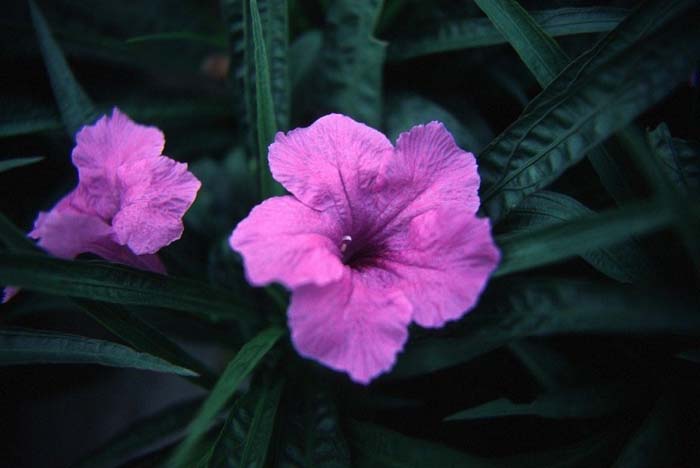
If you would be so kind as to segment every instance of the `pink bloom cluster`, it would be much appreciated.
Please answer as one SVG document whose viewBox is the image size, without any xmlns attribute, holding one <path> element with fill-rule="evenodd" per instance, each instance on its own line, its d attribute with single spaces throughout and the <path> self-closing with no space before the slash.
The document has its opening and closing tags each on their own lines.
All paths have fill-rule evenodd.
<svg viewBox="0 0 700 468">
<path fill-rule="evenodd" d="M 166 270 L 155 252 L 181 237 L 183 230 L 182 217 L 194 201 L 201 184 L 187 168 L 187 164 L 177 162 L 161 154 L 165 143 L 163 134 L 158 128 L 139 125 L 115 108 L 111 116 L 104 116 L 93 125 L 84 127 L 76 136 L 77 144 L 72 153 L 72 161 L 78 170 L 79 182 L 76 188 L 62 199 L 49 212 L 40 212 L 29 236 L 38 240 L 38 245 L 57 257 L 73 258 L 83 253 L 91 253 L 111 261 L 161 273 Z M 6 288 L 4 302 L 17 291 L 13 288 Z"/>
<path fill-rule="evenodd" d="M 411 321 L 425 327 L 439 327 L 462 316 L 473 307 L 500 257 L 493 241 L 488 220 L 475 217 L 480 204 L 478 189 L 480 181 L 474 156 L 458 148 L 449 132 L 438 122 L 417 126 L 400 136 L 395 147 L 381 133 L 342 115 L 326 115 L 308 127 L 278 134 L 269 149 L 269 162 L 273 176 L 293 195 L 270 198 L 254 208 L 232 233 L 229 244 L 243 256 L 248 282 L 259 286 L 279 282 L 293 291 L 287 317 L 297 352 L 337 370 L 346 371 L 353 380 L 365 384 L 392 367 L 399 351 L 403 348 Z"/>
</svg>

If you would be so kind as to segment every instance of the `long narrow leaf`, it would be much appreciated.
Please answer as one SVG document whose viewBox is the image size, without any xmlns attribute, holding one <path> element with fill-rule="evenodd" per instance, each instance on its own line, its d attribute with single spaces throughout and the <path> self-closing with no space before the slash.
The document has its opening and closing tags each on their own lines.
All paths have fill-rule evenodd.
<svg viewBox="0 0 700 468">
<path fill-rule="evenodd" d="M 238 298 L 222 290 L 215 289 L 203 283 L 165 276 L 111 264 L 93 262 L 64 260 L 41 255 L 0 253 L 0 284 L 9 284 L 45 293 L 107 302 L 170 308 L 190 313 L 211 321 L 252 319 L 251 309 Z"/>
<path fill-rule="evenodd" d="M 284 193 L 283 189 L 272 178 L 267 159 L 268 147 L 273 141 L 277 128 L 274 103 L 272 95 L 268 58 L 257 0 L 250 0 L 250 9 L 254 47 L 255 67 L 255 93 L 257 125 L 258 149 L 259 153 L 258 168 L 260 175 L 261 198 L 266 198 L 274 194 Z"/>
<path fill-rule="evenodd" d="M 518 232 L 531 231 L 544 226 L 550 226 L 573 221 L 578 218 L 595 216 L 594 212 L 572 198 L 559 193 L 546 191 L 539 191 L 529 196 L 517 207 L 511 211 L 503 223 L 504 230 L 510 234 Z M 618 281 L 628 283 L 648 283 L 653 281 L 654 275 L 651 266 L 651 261 L 635 240 L 630 238 L 620 243 L 581 252 L 580 256 L 587 262 L 602 273 Z"/>
<path fill-rule="evenodd" d="M 286 400 L 285 410 L 280 416 L 280 432 L 275 462 L 276 468 L 351 468 L 352 464 L 350 451 L 342 429 L 338 413 L 332 398 L 314 382 L 301 383 Z"/>
<path fill-rule="evenodd" d="M 552 81 L 562 69 L 568 65 L 569 59 L 559 46 L 515 0 L 475 0 L 476 4 L 479 6 L 513 47 L 526 65 L 541 84 L 545 85 Z"/>
<path fill-rule="evenodd" d="M 554 419 L 593 418 L 605 416 L 625 408 L 630 404 L 629 393 L 630 389 L 618 385 L 600 386 L 595 387 L 566 389 L 555 393 L 542 394 L 530 403 L 515 403 L 508 399 L 503 398 L 491 401 L 473 408 L 467 409 L 448 416 L 445 420 L 450 421 L 488 419 L 512 416 L 535 416 Z"/>
<path fill-rule="evenodd" d="M 53 37 L 45 18 L 33 0 L 29 0 L 29 4 L 33 23 L 36 31 L 38 40 L 51 83 L 54 95 L 57 102 L 65 129 L 71 139 L 81 127 L 95 120 L 98 114 L 92 102 L 76 80 L 67 63 L 59 46 Z"/>
<path fill-rule="evenodd" d="M 170 363 L 150 354 L 138 352 L 124 345 L 80 336 L 49 332 L 25 330 L 0 330 L 0 365 L 53 364 L 59 363 L 78 364 L 97 364 L 107 366 L 131 368 L 171 373 L 186 376 L 196 376 L 197 374 L 191 370 Z"/>
<path fill-rule="evenodd" d="M 23 158 L 17 158 L 0 160 L 0 173 L 13 169 L 33 164 L 38 162 L 44 159 L 43 157 L 25 157 Z"/>
<path fill-rule="evenodd" d="M 373 37 L 376 22 L 383 4 L 383 0 L 338 0 L 330 3 L 328 13 L 319 73 L 322 82 L 320 91 L 324 98 L 322 105 L 324 111 L 341 112 L 375 128 L 381 125 L 382 84 L 383 68 L 387 45 Z"/>
<path fill-rule="evenodd" d="M 579 161 L 590 149 L 627 124 L 641 112 L 665 96 L 680 80 L 684 79 L 692 59 L 700 52 L 700 35 L 693 28 L 679 26 L 660 33 L 592 70 L 587 66 L 580 67 L 578 60 L 566 69 L 580 68 L 581 72 L 572 82 L 564 72 L 548 86 L 522 116 L 484 150 L 479 158 L 483 184 L 482 199 L 487 213 L 497 221 L 529 194 L 549 184 L 569 167 Z"/>
<path fill-rule="evenodd" d="M 510 279 L 505 282 L 493 285 L 481 299 L 481 304 L 457 324 L 448 335 L 417 340 L 408 345 L 391 375 L 395 377 L 407 377 L 426 373 L 463 363 L 519 338 L 574 333 L 638 335 L 668 334 L 700 336 L 700 315 L 696 313 L 700 306 L 698 297 L 688 297 L 675 293 L 641 290 L 626 286 L 614 286 L 582 281 L 556 279 Z"/>
<path fill-rule="evenodd" d="M 506 37 L 494 27 L 490 20 L 483 18 L 468 18 L 466 19 L 452 19 L 436 24 L 434 28 L 408 37 L 401 37 L 390 43 L 387 53 L 389 61 L 403 60 L 429 54 L 501 44 L 507 41 Z M 548 34 L 555 37 L 577 34 L 593 33 L 609 31 L 619 24 L 627 13 L 626 9 L 606 7 L 568 7 L 556 9 L 530 12 L 532 16 L 539 26 Z"/>
<path fill-rule="evenodd" d="M 169 466 L 178 467 L 188 466 L 194 449 L 218 413 L 223 409 L 242 382 L 252 371 L 283 334 L 284 329 L 273 327 L 263 331 L 250 341 L 244 345 L 234 358 L 230 362 L 200 409 L 197 415 L 188 428 L 188 434 L 184 441 L 180 444 L 172 457 Z"/>
<path fill-rule="evenodd" d="M 7 218 L 4 214 L 0 213 L 0 244 L 3 244 L 7 248 L 18 252 L 33 253 L 39 253 L 41 252 L 37 246 L 18 228 Z"/>
<path fill-rule="evenodd" d="M 208 464 L 209 468 L 258 467 L 264 466 L 279 404 L 284 384 L 284 380 L 279 380 L 271 385 L 262 385 L 249 391 L 245 396 L 236 401 L 214 447 Z"/>
<path fill-rule="evenodd" d="M 576 255 L 586 254 L 592 250 L 610 246 L 622 241 L 628 240 L 630 236 L 643 234 L 657 230 L 671 223 L 673 219 L 673 213 L 665 209 L 658 203 L 651 202 L 634 205 L 629 205 L 622 208 L 598 214 L 590 214 L 571 221 L 554 224 L 539 228 L 502 236 L 496 239 L 502 251 L 502 261 L 494 275 L 498 276 L 552 263 Z"/>
<path fill-rule="evenodd" d="M 118 305 L 102 303 L 93 301 L 79 300 L 78 302 L 85 312 L 110 331 L 136 349 L 157 356 L 174 364 L 196 371 L 200 377 L 194 381 L 209 388 L 213 386 L 215 378 L 211 371 L 198 360 L 188 354 L 178 345 L 142 318 Z"/>
</svg>

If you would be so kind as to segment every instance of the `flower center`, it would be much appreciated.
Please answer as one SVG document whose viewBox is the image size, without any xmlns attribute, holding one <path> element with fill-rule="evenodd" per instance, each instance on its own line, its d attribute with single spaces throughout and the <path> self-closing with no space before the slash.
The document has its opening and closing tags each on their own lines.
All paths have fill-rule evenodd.
<svg viewBox="0 0 700 468">
<path fill-rule="evenodd" d="M 353 236 L 345 235 L 341 240 L 340 249 L 343 264 L 355 269 L 360 269 L 364 267 L 372 266 L 376 261 L 381 249 L 372 242 L 357 238 L 353 240 Z"/>
<path fill-rule="evenodd" d="M 344 254 L 352 241 L 352 237 L 348 235 L 344 235 L 341 241 L 340 251 Z"/>
</svg>

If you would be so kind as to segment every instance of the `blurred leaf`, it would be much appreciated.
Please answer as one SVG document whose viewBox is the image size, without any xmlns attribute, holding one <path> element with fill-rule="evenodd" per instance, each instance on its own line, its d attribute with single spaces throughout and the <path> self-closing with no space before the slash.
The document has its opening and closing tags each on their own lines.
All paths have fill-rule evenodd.
<svg viewBox="0 0 700 468">
<path fill-rule="evenodd" d="M 400 37 L 389 43 L 388 60 L 403 60 L 429 54 L 500 44 L 508 40 L 495 28 L 490 20 L 483 18 L 467 18 L 465 19 L 454 19 L 433 24 L 428 31 L 422 31 L 409 37 Z M 531 12 L 532 17 L 545 32 L 552 36 L 561 36 L 577 34 L 602 32 L 611 30 L 625 17 L 627 10 L 619 8 L 597 7 L 571 7 Z"/>
<path fill-rule="evenodd" d="M 486 211 L 495 221 L 499 220 L 528 194 L 549 184 L 569 167 L 577 162 L 592 148 L 661 99 L 680 81 L 685 78 L 690 62 L 700 51 L 700 36 L 695 29 L 682 23 L 650 37 L 634 47 L 628 47 L 627 36 L 622 40 L 627 48 L 620 52 L 615 31 L 603 40 L 593 53 L 585 53 L 576 60 L 532 101 L 518 120 L 488 146 L 481 154 L 479 160 L 483 184 L 482 202 Z"/>
<path fill-rule="evenodd" d="M 262 200 L 270 196 L 284 193 L 284 189 L 272 178 L 267 158 L 268 146 L 273 142 L 277 127 L 275 109 L 272 92 L 268 59 L 257 0 L 250 0 L 250 7 L 255 63 L 255 94 L 259 159 L 258 160 L 258 169 L 260 173 L 260 186 Z M 282 1 L 286 7 L 286 2 Z"/>
<path fill-rule="evenodd" d="M 457 323 L 434 336 L 409 342 L 404 352 L 399 356 L 397 364 L 390 377 L 401 378 L 424 374 L 469 361 L 475 357 L 496 349 L 513 340 L 525 337 L 576 333 L 644 335 L 673 334 L 683 336 L 700 336 L 700 302 L 697 297 L 687 297 L 677 292 L 667 292 L 574 280 L 554 279 L 510 279 L 492 285 L 480 299 L 480 305 Z"/>
<path fill-rule="evenodd" d="M 84 311 L 111 332 L 138 350 L 151 354 L 172 363 L 195 371 L 199 378 L 193 381 L 210 389 L 215 382 L 215 378 L 211 371 L 198 360 L 188 354 L 178 345 L 142 318 L 120 306 L 115 304 L 108 304 L 91 301 L 79 300 L 78 302 Z"/>
<path fill-rule="evenodd" d="M 509 343 L 508 348 L 533 376 L 541 387 L 547 391 L 552 392 L 571 386 L 583 380 L 582 375 L 565 354 L 544 343 L 527 338 Z"/>
<path fill-rule="evenodd" d="M 244 379 L 251 373 L 260 361 L 284 333 L 283 328 L 271 327 L 263 331 L 243 346 L 233 359 L 229 363 L 213 389 L 188 427 L 188 434 L 184 440 L 178 447 L 172 457 L 168 466 L 178 467 L 185 466 L 191 461 L 192 452 L 216 416 L 225 406 Z"/>
<path fill-rule="evenodd" d="M 290 85 L 288 60 L 289 46 L 289 24 L 287 0 L 257 0 L 262 23 L 262 32 L 265 40 L 269 69 L 271 94 L 274 105 L 276 129 L 285 130 L 289 129 L 290 99 Z"/>
<path fill-rule="evenodd" d="M 180 121 L 184 118 L 200 121 L 204 119 L 229 118 L 233 115 L 231 107 L 220 102 L 208 99 L 169 99 L 165 101 L 159 99 L 147 100 L 141 98 L 133 101 L 118 102 L 117 106 L 137 122 L 168 123 L 175 121 Z M 12 137 L 55 130 L 62 128 L 60 117 L 53 109 L 45 104 L 31 102 L 20 98 L 11 102 L 2 109 L 7 117 L 0 117 L 0 138 Z M 99 103 L 96 108 L 102 113 L 108 112 L 113 104 L 105 103 Z"/>
<path fill-rule="evenodd" d="M 217 47 L 225 47 L 226 44 L 222 37 L 208 36 L 195 33 L 182 31 L 183 32 L 168 32 L 135 36 L 125 40 L 125 44 L 130 44 L 153 41 L 183 41 L 200 42 Z"/>
<path fill-rule="evenodd" d="M 667 395 L 660 398 L 640 428 L 630 439 L 614 464 L 612 468 L 651 468 L 659 466 L 677 466 L 674 462 L 677 456 L 679 433 L 679 429 L 684 430 L 679 427 L 679 410 L 678 403 L 674 401 Z"/>
<path fill-rule="evenodd" d="M 223 19 L 228 35 L 230 68 L 229 73 L 230 88 L 233 95 L 233 107 L 236 114 L 242 115 L 242 121 L 248 138 L 247 143 L 249 147 L 253 148 L 257 145 L 255 109 L 255 87 L 253 45 L 250 18 L 249 3 L 245 0 L 220 0 L 220 7 Z"/>
<path fill-rule="evenodd" d="M 387 135 L 391 141 L 396 141 L 400 133 L 409 131 L 415 125 L 427 123 L 434 120 L 442 122 L 454 137 L 458 145 L 466 150 L 475 152 L 482 148 L 492 137 L 492 133 L 486 122 L 475 112 L 470 112 L 469 121 L 464 124 L 448 111 L 433 101 L 416 94 L 403 94 L 392 96 L 388 99 L 385 126 Z"/>
<path fill-rule="evenodd" d="M 382 75 L 386 48 L 386 44 L 373 37 L 375 26 L 384 0 L 333 0 L 328 7 L 320 65 L 321 95 L 325 98 L 319 105 L 323 106 L 323 112 L 339 112 L 377 129 L 381 125 Z"/>
<path fill-rule="evenodd" d="M 700 193 L 700 143 L 682 140 L 671 136 L 669 128 L 665 123 L 660 123 L 655 130 L 648 132 L 647 137 L 655 155 L 659 158 L 666 173 L 672 184 L 686 194 Z"/>
<path fill-rule="evenodd" d="M 618 281 L 628 283 L 650 282 L 655 276 L 645 253 L 637 243 L 628 236 L 632 234 L 642 234 L 644 230 L 657 228 L 670 220 L 668 216 L 662 216 L 657 220 L 647 216 L 647 212 L 643 206 L 631 210 L 627 208 L 614 212 L 609 216 L 597 214 L 572 198 L 559 193 L 544 191 L 540 191 L 530 195 L 511 211 L 502 224 L 509 237 L 519 232 L 520 243 L 525 242 L 518 247 L 508 243 L 505 236 L 501 238 L 504 242 L 504 272 L 511 268 L 512 252 L 507 249 L 522 250 L 523 260 L 533 266 L 541 265 L 562 254 L 576 250 L 586 262 L 604 274 Z M 586 245 L 596 244 L 603 247 L 586 251 Z M 524 232 L 529 232 L 534 235 L 529 242 L 521 240 L 528 237 Z M 537 253 L 532 255 L 524 253 L 531 248 L 537 249 Z M 548 235 L 543 235 L 546 230 L 541 230 L 545 226 L 552 226 Z M 559 246 L 554 238 L 560 235 L 562 240 Z M 564 228 L 568 223 L 572 223 L 572 228 Z M 515 268 L 520 269 L 527 268 L 524 264 Z M 574 232 L 573 237 L 568 237 L 570 232 Z"/>
<path fill-rule="evenodd" d="M 296 88 L 308 78 L 316 60 L 318 60 L 319 55 L 323 42 L 323 34 L 318 30 L 314 29 L 303 33 L 292 43 L 289 49 L 289 65 L 290 85 L 292 89 Z"/>
<path fill-rule="evenodd" d="M 25 157 L 21 158 L 8 159 L 0 160 L 0 173 L 13 169 L 33 164 L 38 162 L 44 159 L 43 157 Z"/>
<path fill-rule="evenodd" d="M 99 262 L 71 261 L 40 255 L 28 255 L 0 253 L 0 284 L 9 284 L 45 293 L 122 304 L 142 305 L 168 308 L 186 312 L 210 321 L 254 319 L 251 307 L 247 305 L 239 298 L 199 282 L 170 277 L 117 265 Z"/>
<path fill-rule="evenodd" d="M 349 440 L 353 450 L 353 466 L 364 468 L 382 468 L 386 467 L 407 468 L 442 467 L 459 468 L 491 468 L 499 466 L 496 462 L 464 453 L 432 442 L 416 439 L 372 424 L 350 420 L 347 425 L 349 432 Z"/>
<path fill-rule="evenodd" d="M 629 398 L 630 388 L 614 385 L 600 385 L 593 387 L 564 389 L 560 391 L 541 395 L 529 403 L 516 403 L 508 399 L 503 398 L 491 401 L 473 408 L 461 411 L 446 417 L 445 421 L 488 419 L 512 416 L 537 416 L 542 418 L 559 419 L 584 418 L 597 418 L 614 413 L 630 405 L 634 401 Z"/>
<path fill-rule="evenodd" d="M 83 458 L 71 468 L 101 468 L 115 466 L 126 462 L 148 451 L 157 449 L 157 443 L 170 439 L 175 435 L 179 434 L 194 415 L 201 402 L 200 399 L 175 404 L 137 421 L 133 422 L 129 427 L 118 433 L 94 452 Z"/>
<path fill-rule="evenodd" d="M 217 441 L 208 464 L 209 468 L 225 468 L 246 467 L 255 468 L 264 466 L 273 429 L 278 406 L 284 385 L 284 381 L 280 379 L 271 385 L 261 385 L 252 389 L 235 402 Z"/>
<path fill-rule="evenodd" d="M 497 243 L 502 253 L 501 263 L 493 276 L 499 276 L 551 263 L 577 255 L 586 254 L 590 251 L 628 240 L 630 236 L 643 234 L 657 230 L 669 224 L 673 219 L 673 213 L 656 202 L 645 202 L 627 206 L 597 214 L 588 214 L 566 222 L 561 222 L 497 237 Z M 618 260 L 613 257 L 613 264 L 606 264 L 606 269 L 614 269 Z M 602 259 L 599 252 L 597 260 Z"/>
<path fill-rule="evenodd" d="M 311 385 L 302 385 L 300 391 L 288 399 L 286 410 L 280 420 L 281 432 L 276 462 L 273 466 L 277 468 L 349 468 L 356 465 L 351 464 L 350 453 L 339 423 L 337 411 L 334 403 L 327 393 Z"/>
<path fill-rule="evenodd" d="M 652 150 L 649 145 L 646 136 L 641 130 L 634 128 L 629 128 L 617 138 L 623 147 L 628 151 L 633 162 L 651 189 L 654 196 L 662 202 L 665 210 L 673 213 L 675 222 L 673 227 L 682 239 L 696 270 L 700 275 L 700 245 L 697 240 L 700 235 L 700 214 L 692 202 L 686 200 L 684 192 L 671 180 L 666 172 L 664 162 Z"/>
<path fill-rule="evenodd" d="M 693 362 L 698 363 L 700 363 L 700 349 L 691 349 L 677 354 L 677 357 Z"/>
<path fill-rule="evenodd" d="M 65 129 L 72 140 L 80 128 L 96 120 L 98 113 L 90 99 L 75 79 L 66 61 L 60 48 L 55 40 L 43 15 L 33 0 L 29 0 L 29 4 L 33 22 L 49 76 L 56 101 L 59 108 Z"/>
<path fill-rule="evenodd" d="M 480 9 L 488 16 L 495 26 L 513 47 L 526 65 L 541 84 L 545 86 L 555 78 L 563 68 L 568 65 L 569 59 L 559 46 L 515 0 L 474 0 Z"/>
<path fill-rule="evenodd" d="M 106 366 L 131 368 L 178 374 L 184 376 L 197 376 L 195 372 L 186 368 L 175 365 L 155 356 L 137 351 L 124 345 L 80 336 L 36 330 L 0 330 L 0 365 L 55 364 L 97 364 Z"/>
<path fill-rule="evenodd" d="M 255 174 L 248 170 L 245 152 L 241 146 L 237 146 L 228 152 L 222 161 L 215 160 L 210 158 L 202 158 L 190 164 L 189 168 L 202 183 L 202 187 L 198 193 L 195 202 L 185 216 L 186 226 L 195 230 L 201 235 L 211 239 L 230 236 L 237 220 L 246 216 L 257 198 L 255 194 L 257 186 L 255 182 Z"/>
<path fill-rule="evenodd" d="M 18 252 L 33 253 L 41 253 L 42 251 L 19 229 L 7 218 L 4 214 L 0 213 L 0 242 L 7 248 Z"/>
</svg>

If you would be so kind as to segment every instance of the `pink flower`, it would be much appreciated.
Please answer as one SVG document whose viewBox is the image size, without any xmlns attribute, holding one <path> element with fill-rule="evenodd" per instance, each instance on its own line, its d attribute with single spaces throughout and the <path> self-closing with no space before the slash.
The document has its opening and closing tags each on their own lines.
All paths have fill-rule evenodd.
<svg viewBox="0 0 700 468">
<path fill-rule="evenodd" d="M 268 151 L 272 175 L 293 195 L 271 198 L 260 204 L 235 228 L 229 244 L 243 256 L 248 282 L 260 286 L 277 281 L 293 291 L 287 317 L 297 352 L 337 370 L 346 371 L 353 380 L 365 384 L 392 367 L 407 338 L 407 328 L 411 321 L 425 327 L 441 327 L 448 321 L 458 319 L 473 307 L 500 257 L 491 237 L 489 220 L 477 218 L 479 177 L 474 156 L 458 148 L 449 132 L 438 122 L 417 126 L 399 137 L 395 149 L 383 134 L 340 114 L 322 117 L 309 127 L 278 134 Z"/>
<path fill-rule="evenodd" d="M 165 274 L 165 268 L 156 254 L 159 249 L 180 238 L 183 231 L 182 217 L 193 202 L 201 184 L 187 169 L 187 164 L 177 162 L 161 154 L 164 146 L 164 136 L 158 128 L 139 125 L 115 108 L 111 117 L 104 116 L 93 125 L 83 127 L 76 136 L 77 144 L 72 153 L 72 160 L 78 170 L 79 182 L 76 188 L 62 199 L 49 212 L 40 212 L 29 236 L 38 240 L 38 245 L 57 257 L 73 258 L 83 253 L 92 253 L 107 260 Z M 16 293 L 16 288 L 7 288 L 4 298 L 5 302 Z"/>
</svg>

